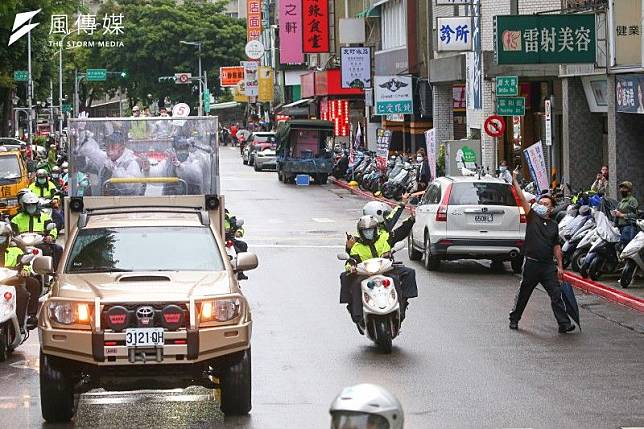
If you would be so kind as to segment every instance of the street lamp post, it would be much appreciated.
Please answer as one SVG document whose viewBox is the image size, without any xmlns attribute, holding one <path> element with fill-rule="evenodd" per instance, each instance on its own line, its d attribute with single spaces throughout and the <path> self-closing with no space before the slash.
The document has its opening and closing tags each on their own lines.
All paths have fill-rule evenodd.
<svg viewBox="0 0 644 429">
<path fill-rule="evenodd" d="M 198 58 L 199 80 L 199 96 L 198 113 L 199 117 L 203 115 L 203 92 L 202 77 L 203 79 L 202 71 L 201 54 L 201 50 L 202 42 L 195 42 L 185 41 L 181 40 L 179 43 L 189 45 L 198 46 Z"/>
<path fill-rule="evenodd" d="M 63 72 L 62 59 L 63 43 L 66 37 L 73 33 L 70 32 L 61 38 L 60 44 L 59 55 L 59 98 L 58 96 L 59 104 L 59 131 L 62 137 L 63 123 L 63 119 L 64 115 L 63 110 Z"/>
<path fill-rule="evenodd" d="M 28 132 L 29 134 L 28 139 L 30 146 L 33 142 L 33 137 L 32 132 L 33 128 L 32 117 L 32 99 L 33 85 L 32 76 L 31 53 L 31 30 L 28 33 L 28 88 L 27 92 L 28 112 Z M 31 18 L 28 23 L 31 25 Z"/>
</svg>

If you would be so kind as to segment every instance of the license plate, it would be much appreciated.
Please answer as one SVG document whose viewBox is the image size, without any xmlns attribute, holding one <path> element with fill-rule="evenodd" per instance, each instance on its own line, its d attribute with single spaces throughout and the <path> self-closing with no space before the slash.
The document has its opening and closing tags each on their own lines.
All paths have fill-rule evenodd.
<svg viewBox="0 0 644 429">
<path fill-rule="evenodd" d="M 126 336 L 126 346 L 131 347 L 147 347 L 162 346 L 164 343 L 164 328 L 132 328 L 125 330 Z"/>
<path fill-rule="evenodd" d="M 474 216 L 474 219 L 475 223 L 489 223 L 493 222 L 493 214 L 479 214 Z"/>
</svg>

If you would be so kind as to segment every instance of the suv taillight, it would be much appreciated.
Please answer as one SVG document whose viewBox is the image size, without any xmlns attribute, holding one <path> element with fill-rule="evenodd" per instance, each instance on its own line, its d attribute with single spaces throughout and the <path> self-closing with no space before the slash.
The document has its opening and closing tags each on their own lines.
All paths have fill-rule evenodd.
<svg viewBox="0 0 644 429">
<path fill-rule="evenodd" d="M 522 224 L 527 223 L 526 214 L 524 209 L 521 203 L 521 201 L 514 186 L 511 186 L 512 193 L 518 208 L 519 208 L 520 218 L 520 223 Z"/>
<path fill-rule="evenodd" d="M 447 222 L 447 218 L 448 204 L 452 187 L 451 183 L 446 186 L 445 194 L 444 194 L 437 211 L 435 220 L 438 222 Z"/>
</svg>

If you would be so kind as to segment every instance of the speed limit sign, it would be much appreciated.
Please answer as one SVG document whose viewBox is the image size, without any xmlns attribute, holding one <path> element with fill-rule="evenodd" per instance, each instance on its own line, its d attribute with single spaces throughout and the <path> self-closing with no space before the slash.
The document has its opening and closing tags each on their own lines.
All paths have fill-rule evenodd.
<svg viewBox="0 0 644 429">
<path fill-rule="evenodd" d="M 189 116 L 190 112 L 190 106 L 185 103 L 178 103 L 173 107 L 172 112 L 173 117 L 185 117 Z"/>
</svg>

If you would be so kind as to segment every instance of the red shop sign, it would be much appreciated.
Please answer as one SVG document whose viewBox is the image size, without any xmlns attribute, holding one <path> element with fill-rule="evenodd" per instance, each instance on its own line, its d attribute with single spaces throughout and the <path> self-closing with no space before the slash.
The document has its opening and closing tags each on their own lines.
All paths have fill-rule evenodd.
<svg viewBox="0 0 644 429">
<path fill-rule="evenodd" d="M 303 52 L 308 53 L 329 53 L 329 21 L 328 4 L 327 0 L 303 0 Z"/>
</svg>

